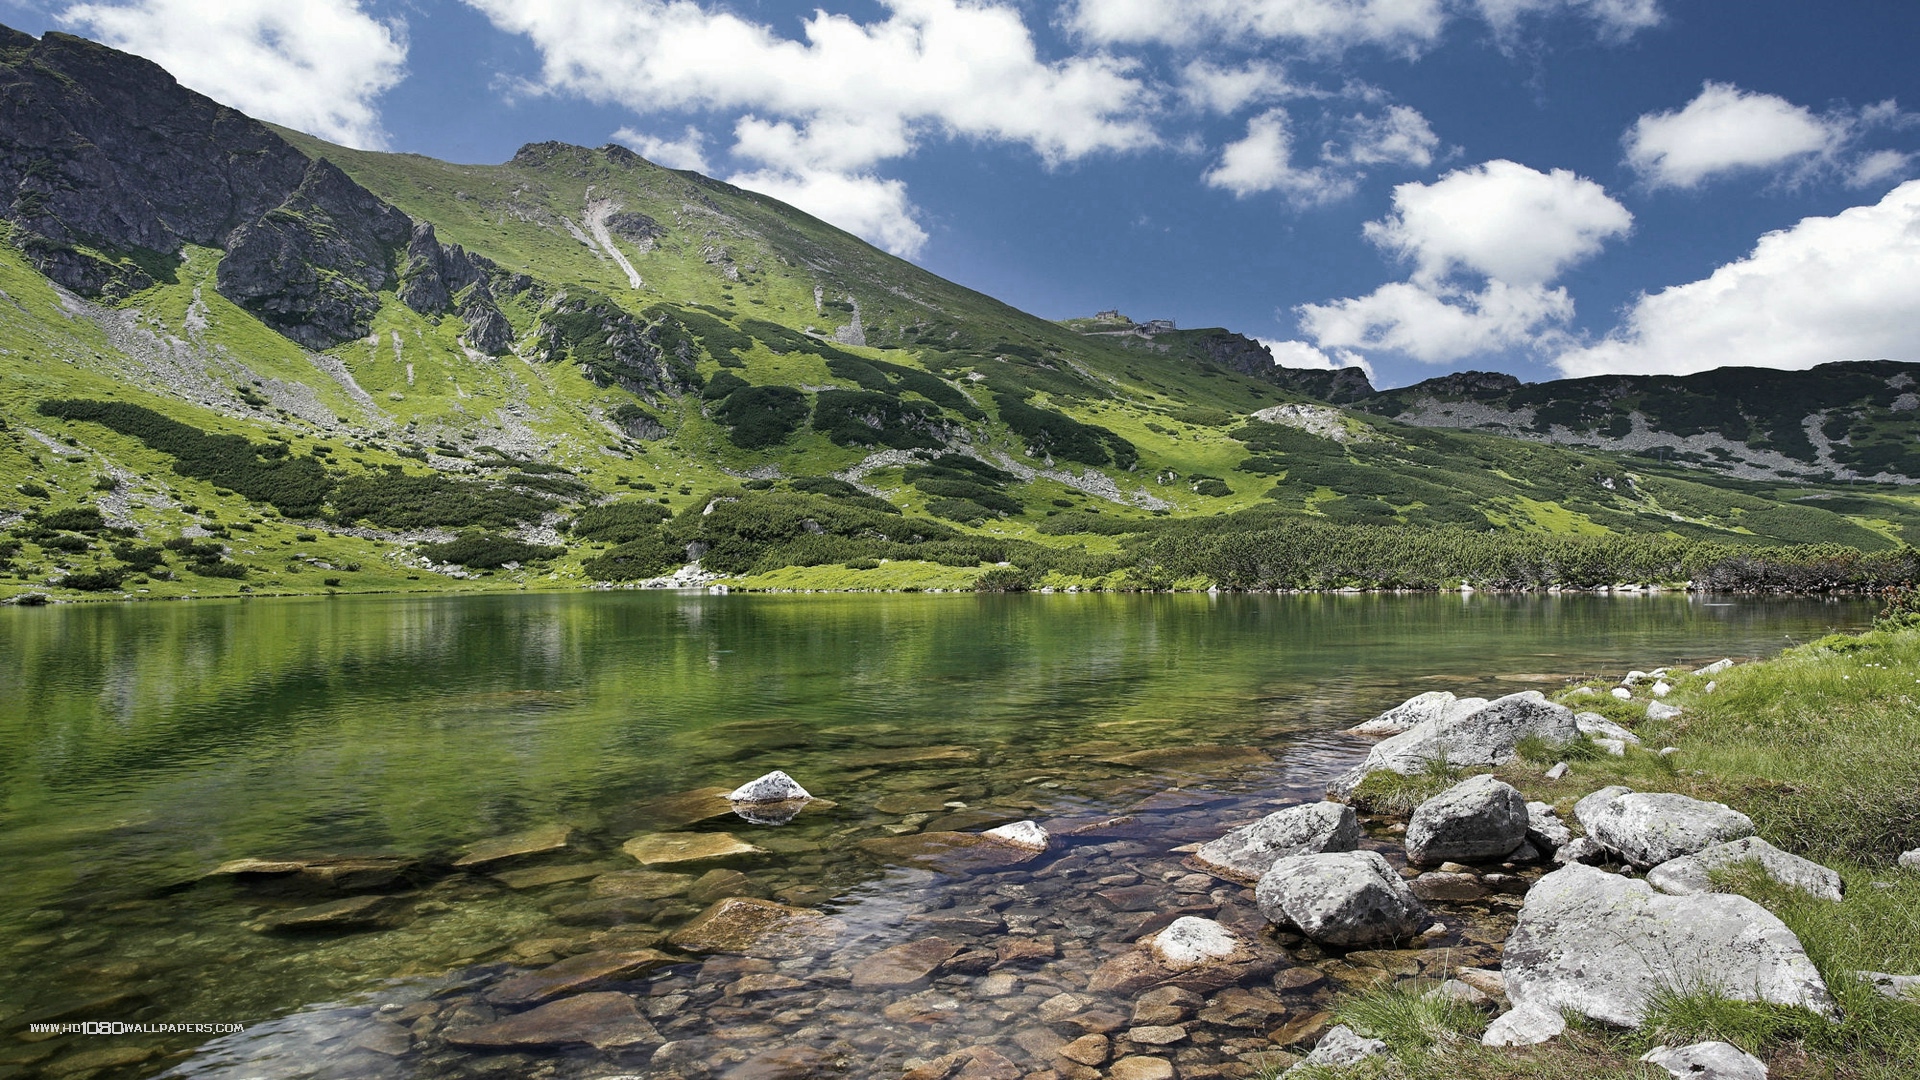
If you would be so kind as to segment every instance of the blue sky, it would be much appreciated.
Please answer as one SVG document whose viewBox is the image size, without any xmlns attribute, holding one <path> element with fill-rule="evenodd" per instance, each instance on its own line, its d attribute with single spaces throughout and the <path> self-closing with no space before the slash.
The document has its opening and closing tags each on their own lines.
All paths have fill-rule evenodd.
<svg viewBox="0 0 1920 1080">
<path fill-rule="evenodd" d="M 251 113 L 344 142 L 470 162 L 499 162 L 527 141 L 624 142 L 661 163 L 694 168 L 789 200 L 948 277 L 1050 318 L 1116 307 L 1134 317 L 1229 327 L 1270 342 L 1284 363 L 1307 366 L 1364 362 L 1385 386 L 1462 368 L 1505 369 L 1528 379 L 1619 371 L 1691 371 L 1741 362 L 1784 367 L 1877 356 L 1920 361 L 1920 181 L 1920 92 L 1910 54 L 1920 35 L 1920 5 L 1909 3 L 1668 0 L 903 0 L 805 5 L 756 0 L 97 0 L 87 3 L 0 0 L 0 17 L 20 30 L 78 32 L 157 59 L 188 85 Z"/>
</svg>

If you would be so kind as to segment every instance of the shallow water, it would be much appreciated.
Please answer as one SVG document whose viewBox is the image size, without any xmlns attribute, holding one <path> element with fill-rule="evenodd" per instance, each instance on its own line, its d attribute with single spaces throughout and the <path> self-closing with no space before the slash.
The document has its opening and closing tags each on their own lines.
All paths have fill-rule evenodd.
<svg viewBox="0 0 1920 1080">
<path fill-rule="evenodd" d="M 1130 1013 L 1128 995 L 1087 993 L 1087 979 L 1169 911 L 1192 911 L 1258 932 L 1244 889 L 1192 877 L 1172 850 L 1314 792 L 1366 746 L 1338 730 L 1424 689 L 1490 696 L 1635 668 L 1764 654 L 1870 618 L 1862 602 L 1487 596 L 691 596 L 625 593 L 428 599 L 376 598 L 0 609 L 0 1050 L 0 1075 L 202 1076 L 803 1075 L 823 1062 L 850 1075 L 897 1076 L 908 1061 L 989 1044 L 1024 1071 L 1051 1065 L 1053 1043 Z M 514 1014 L 494 999 L 502 979 L 584 952 L 658 945 L 682 962 L 605 984 L 632 996 L 670 1046 L 486 1050 L 451 1045 L 444 1035 Z M 818 950 L 784 957 L 685 958 L 660 940 L 726 894 L 766 897 L 835 916 L 845 926 Z M 1288 1019 L 1310 1014 L 1330 987 L 1249 981 L 1264 1007 L 1213 1001 L 1175 1044 L 1131 1047 L 1120 1022 L 1115 1047 L 1176 1061 L 1184 1078 L 1235 1074 Z M 864 840 L 1040 819 L 1064 831 L 1114 815 L 1025 866 L 942 874 L 857 847 Z M 784 826 L 688 816 L 662 796 L 743 782 L 779 767 L 824 799 Z M 731 833 L 760 852 L 651 870 L 711 876 L 670 896 L 618 896 L 640 866 L 621 844 L 651 832 Z M 358 894 L 289 886 L 287 877 L 206 876 L 229 859 L 404 855 L 406 875 Z M 877 989 L 849 975 L 872 952 L 937 934 L 961 952 L 926 983 Z M 288 912 L 345 895 L 381 895 L 383 928 L 299 933 L 270 926 Z M 565 849 L 458 870 L 449 864 L 474 843 L 556 823 L 574 827 Z M 243 1034 L 30 1035 L 32 1021 L 246 1024 Z M 1050 943 L 1053 954 L 1000 963 L 987 955 L 1014 938 Z M 1296 941 L 1270 940 L 1281 966 L 1326 959 Z M 1478 947 L 1468 918 L 1448 943 L 1464 957 Z"/>
</svg>

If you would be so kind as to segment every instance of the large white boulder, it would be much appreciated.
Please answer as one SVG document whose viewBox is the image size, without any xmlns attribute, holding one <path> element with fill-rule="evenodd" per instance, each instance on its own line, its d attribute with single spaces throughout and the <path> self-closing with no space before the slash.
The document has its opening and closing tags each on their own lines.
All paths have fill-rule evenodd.
<svg viewBox="0 0 1920 1080">
<path fill-rule="evenodd" d="M 1352 734 L 1387 736 L 1400 734 L 1426 722 L 1443 720 L 1451 716 L 1466 716 L 1489 703 L 1485 698 L 1459 698 L 1447 691 L 1430 691 L 1415 696 L 1367 721 L 1347 730 Z"/>
<path fill-rule="evenodd" d="M 1527 691 L 1502 697 L 1464 714 L 1451 713 L 1427 720 L 1374 746 L 1365 761 L 1329 785 L 1330 792 L 1345 796 L 1371 771 L 1390 770 L 1407 776 L 1425 771 L 1431 762 L 1442 761 L 1456 767 L 1502 765 L 1514 759 L 1519 741 L 1533 735 L 1562 746 L 1581 737 L 1571 709 L 1549 701 L 1539 691 Z"/>
<path fill-rule="evenodd" d="M 1756 863 L 1762 872 L 1778 883 L 1804 891 L 1813 896 L 1838 902 L 1842 899 L 1843 882 L 1839 874 L 1827 867 L 1781 850 L 1757 836 L 1715 845 L 1691 855 L 1679 857 L 1656 866 L 1645 875 L 1648 883 L 1662 892 L 1679 895 L 1716 891 L 1711 882 L 1711 872 L 1746 862 Z"/>
<path fill-rule="evenodd" d="M 1574 813 L 1588 837 L 1639 868 L 1649 868 L 1721 843 L 1752 836 L 1756 830 L 1751 818 L 1724 805 L 1673 793 L 1636 793 L 1622 789 L 1617 796 L 1599 801 L 1600 796 L 1614 789 L 1603 789 L 1577 803 Z"/>
<path fill-rule="evenodd" d="M 1482 1036 L 1483 1045 L 1495 1047 L 1535 1045 L 1556 1037 L 1565 1032 L 1567 1022 L 1559 1010 L 1533 1006 L 1520 1006 L 1512 1009 L 1493 1020 Z"/>
<path fill-rule="evenodd" d="M 784 771 L 774 770 L 733 790 L 727 797 L 732 802 L 753 804 L 812 799 L 811 795 Z"/>
<path fill-rule="evenodd" d="M 1357 848 L 1362 834 L 1353 808 L 1338 803 L 1324 802 L 1299 805 L 1277 811 L 1251 824 L 1234 829 L 1194 851 L 1196 865 L 1217 876 L 1249 884 L 1257 882 L 1277 860 L 1288 856 L 1335 851 L 1350 851 Z"/>
<path fill-rule="evenodd" d="M 1430 916 L 1411 890 L 1380 854 L 1369 850 L 1292 856 L 1277 861 L 1256 885 L 1256 904 L 1271 922 L 1293 925 L 1315 943 L 1354 947 L 1413 937 L 1430 922 Z"/>
<path fill-rule="evenodd" d="M 1643 882 L 1574 863 L 1543 877 L 1528 894 L 1502 956 L 1507 995 L 1516 1008 L 1569 1009 L 1604 1023 L 1631 1027 L 1643 1021 L 1650 996 L 1662 988 L 1705 988 L 1731 999 L 1797 1006 L 1830 1015 L 1835 1007 L 1826 986 L 1795 935 L 1770 912 L 1743 896 L 1716 894 L 1663 896 Z"/>
<path fill-rule="evenodd" d="M 1409 861 L 1423 866 L 1448 861 L 1470 862 L 1504 857 L 1525 842 L 1529 822 L 1528 805 L 1519 791 L 1488 773 L 1463 781 L 1420 804 L 1411 816 L 1404 839 Z"/>
</svg>

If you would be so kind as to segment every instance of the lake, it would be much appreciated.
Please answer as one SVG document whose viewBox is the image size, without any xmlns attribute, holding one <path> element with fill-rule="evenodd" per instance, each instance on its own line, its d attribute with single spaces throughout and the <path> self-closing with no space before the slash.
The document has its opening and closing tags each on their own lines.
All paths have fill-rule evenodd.
<svg viewBox="0 0 1920 1080">
<path fill-rule="evenodd" d="M 1426 689 L 1491 696 L 1640 668 L 1759 656 L 1871 619 L 1866 601 L 1563 596 L 916 595 L 720 596 L 620 592 L 444 598 L 369 597 L 0 609 L 0 1031 L 0 1076 L 799 1076 L 823 1069 L 896 1077 L 909 1064 L 985 1044 L 1025 1071 L 1045 1067 L 1066 1037 L 1125 1017 L 1126 997 L 1088 991 L 1090 975 L 1171 910 L 1206 912 L 1255 934 L 1246 890 L 1190 873 L 1174 850 L 1316 792 L 1367 748 L 1340 730 Z M 571 957 L 642 953 L 665 951 L 574 986 L 598 993 L 600 1044 L 547 1032 L 482 1046 L 448 1037 L 523 1014 L 507 983 Z M 818 946 L 692 956 L 664 939 L 726 896 L 761 898 L 822 916 Z M 1256 984 L 1265 1019 L 1197 1021 L 1159 1053 L 1197 1077 L 1268 1047 L 1267 1030 L 1324 1002 L 1330 985 L 1278 975 Z M 960 869 L 900 854 L 929 832 L 975 832 L 1021 818 L 1049 823 L 1056 846 L 1037 861 Z M 788 772 L 819 799 L 785 825 L 743 821 L 712 796 L 775 768 Z M 953 947 L 917 977 L 890 983 L 854 974 L 876 951 L 929 938 Z M 240 1032 L 31 1033 L 30 1023 L 243 1024 Z M 725 837 L 745 851 L 682 862 L 650 853 Z M 280 863 L 247 873 L 211 873 L 242 858 Z M 1342 962 L 1284 942 L 1292 962 Z M 1463 928 L 1457 949 L 1486 945 Z"/>
</svg>

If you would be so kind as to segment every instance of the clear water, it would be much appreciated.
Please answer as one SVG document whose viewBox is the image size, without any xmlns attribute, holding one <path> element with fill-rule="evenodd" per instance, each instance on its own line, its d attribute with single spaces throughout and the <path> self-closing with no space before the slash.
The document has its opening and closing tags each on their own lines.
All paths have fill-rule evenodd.
<svg viewBox="0 0 1920 1080">
<path fill-rule="evenodd" d="M 0 609 L 0 1075 L 442 1076 L 560 1070 L 568 1075 L 725 1072 L 781 1048 L 806 1047 L 860 1076 L 992 1038 L 1026 1070 L 1042 1057 L 1004 1040 L 1034 1003 L 1075 986 L 1138 926 L 1083 899 L 1101 877 L 1174 878 L 1180 846 L 1312 791 L 1365 750 L 1338 730 L 1424 689 L 1492 695 L 1641 667 L 1761 655 L 1870 618 L 1863 602 L 1642 597 L 1376 596 L 698 596 L 623 593 L 430 599 L 376 598 Z M 649 1065 L 651 1049 L 488 1052 L 446 1046 L 435 1033 L 487 1018 L 486 984 L 573 952 L 655 942 L 704 906 L 684 896 L 582 918 L 592 872 L 636 869 L 619 845 L 664 825 L 650 799 L 707 786 L 731 787 L 778 767 L 833 804 L 779 828 L 726 818 L 684 827 L 733 833 L 767 852 L 735 863 L 760 895 L 836 914 L 851 928 L 836 952 L 780 967 L 804 986 L 743 998 L 718 989 L 739 970 L 691 961 L 621 985 L 681 1047 Z M 983 974 L 939 977 L 931 989 L 856 995 L 844 977 L 850 959 L 918 936 L 911 915 L 976 903 L 997 909 L 1006 925 L 1064 942 L 1055 962 L 988 985 Z M 327 897 L 296 898 L 205 875 L 226 860 L 398 853 L 423 860 L 392 929 L 297 935 L 261 930 L 262 919 Z M 970 831 L 1017 818 L 1084 820 L 1139 807 L 1127 828 L 1068 843 L 1037 865 L 960 879 L 902 869 L 857 849 L 858 841 L 926 828 Z M 445 866 L 466 845 L 558 821 L 579 830 L 572 849 L 500 867 L 584 865 L 578 879 L 522 889 Z M 28 1035 L 34 1019 L 248 1024 L 245 1034 Z M 972 1026 L 887 1020 L 879 1010 L 917 991 L 977 1005 Z M 1187 1068 L 1246 1049 L 1224 1030 L 1166 1050 Z M 413 1026 L 401 1053 L 352 1046 L 365 1024 L 396 1015 Z M 1258 747 L 1270 760 L 1224 751 L 1111 761 L 1142 749 Z M 1037 906 L 1023 890 L 1049 882 L 1061 900 Z"/>
</svg>

